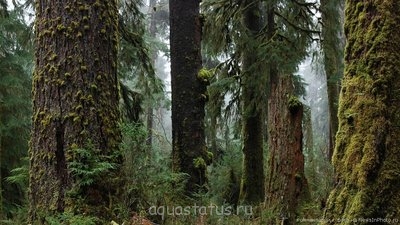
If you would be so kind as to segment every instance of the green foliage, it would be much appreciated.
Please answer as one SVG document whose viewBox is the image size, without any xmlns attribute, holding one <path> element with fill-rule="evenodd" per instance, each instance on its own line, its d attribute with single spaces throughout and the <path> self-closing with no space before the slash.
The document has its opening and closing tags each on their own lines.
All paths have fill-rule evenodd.
<svg viewBox="0 0 400 225">
<path fill-rule="evenodd" d="M 15 184 L 24 189 L 26 189 L 28 186 L 29 177 L 28 158 L 25 158 L 24 157 L 22 166 L 20 167 L 15 168 L 10 171 L 10 176 L 6 177 L 6 181 L 12 184 Z"/>
<path fill-rule="evenodd" d="M 240 130 L 240 100 L 239 102 L 240 94 L 240 83 L 238 83 L 240 71 L 239 61 L 235 59 L 230 59 L 218 64 L 213 70 L 214 75 L 209 81 L 211 82 L 207 90 L 209 100 L 206 104 L 206 120 L 211 123 L 208 128 L 217 130 L 218 128 L 222 128 L 229 133 L 230 125 L 234 126 L 233 132 L 237 134 Z M 229 96 L 229 101 L 226 101 L 226 96 Z"/>
<path fill-rule="evenodd" d="M 143 13 L 139 10 L 142 5 L 142 0 L 125 0 L 120 2 L 120 13 L 119 26 L 121 38 L 122 38 L 120 42 L 121 47 L 119 53 L 119 60 L 122 69 L 120 75 L 126 75 L 124 69 L 131 69 L 135 68 L 143 73 L 154 74 L 154 69 L 151 62 L 151 58 L 149 54 L 148 47 L 144 39 L 145 28 L 143 23 L 144 19 Z"/>
<path fill-rule="evenodd" d="M 262 23 L 266 25 L 264 29 L 259 33 L 256 41 L 250 42 L 249 37 L 246 36 L 246 28 L 243 23 L 243 12 L 247 6 L 245 1 L 215 0 L 206 0 L 202 2 L 202 7 L 206 21 L 204 27 L 204 41 L 206 53 L 214 56 L 218 56 L 222 54 L 226 56 L 233 56 L 232 53 L 241 54 L 252 45 L 257 46 L 257 51 L 253 53 L 258 56 L 258 60 L 257 65 L 253 65 L 254 69 L 261 68 L 262 64 L 273 62 L 280 66 L 278 69 L 283 71 L 283 74 L 294 73 L 299 63 L 307 54 L 307 49 L 310 43 L 314 40 L 314 36 L 319 34 L 315 23 L 312 19 L 312 12 L 316 10 L 316 5 L 313 3 L 303 3 L 303 1 L 275 1 L 262 5 L 262 11 L 272 7 L 274 11 L 276 25 L 275 26 L 275 31 L 268 31 L 268 23 L 266 15 L 262 15 Z M 273 32 L 272 36 L 267 32 Z"/>
<path fill-rule="evenodd" d="M 124 172 L 127 181 L 125 203 L 127 210 L 131 212 L 137 212 L 146 215 L 150 207 L 159 205 L 166 206 L 178 203 L 182 198 L 187 175 L 182 173 L 173 173 L 170 166 L 171 162 L 170 156 L 170 152 L 157 146 L 153 146 L 151 151 L 148 145 L 146 145 L 147 131 L 143 125 L 138 123 L 126 123 L 121 126 L 123 135 L 122 148 L 124 151 Z M 161 221 L 161 217 L 154 215 L 147 215 L 150 218 L 154 221 Z"/>
<path fill-rule="evenodd" d="M 155 94 L 163 92 L 163 85 L 159 78 L 156 77 L 153 65 L 153 60 L 149 50 L 150 49 L 149 44 L 145 38 L 144 14 L 140 10 L 143 1 L 139 0 L 124 0 L 126 1 L 121 1 L 119 27 L 121 36 L 120 45 L 120 49 L 118 58 L 119 66 L 119 76 L 123 79 L 135 80 L 135 87 L 142 91 L 142 95 L 147 98 L 151 97 Z"/>
<path fill-rule="evenodd" d="M 299 75 L 293 75 L 292 78 L 293 83 L 294 87 L 294 95 L 299 97 L 307 95 L 306 94 L 306 86 L 308 85 L 305 81 L 303 77 Z"/>
<path fill-rule="evenodd" d="M 8 216 L 9 218 L 2 220 L 0 220 L 0 224 L 5 225 L 27 224 L 26 223 L 26 215 L 28 215 L 28 209 L 27 205 L 23 205 L 25 206 L 16 206 L 9 210 L 9 214 L 13 216 Z"/>
<path fill-rule="evenodd" d="M 321 0 L 321 6 L 320 6 L 322 21 L 321 26 L 323 42 L 321 42 L 324 58 L 324 65 L 326 76 L 328 80 L 328 83 L 340 83 L 344 71 L 344 42 L 343 25 L 344 21 L 342 21 L 341 10 L 343 6 L 344 0 Z"/>
<path fill-rule="evenodd" d="M 69 154 L 73 155 L 74 160 L 68 164 L 70 172 L 75 177 L 77 186 L 80 188 L 85 186 L 89 186 L 92 184 L 106 173 L 116 168 L 116 165 L 112 163 L 103 160 L 94 148 L 92 144 L 89 143 L 87 148 L 72 148 Z"/>
<path fill-rule="evenodd" d="M 71 213 L 65 212 L 66 213 L 62 213 L 55 216 L 50 216 L 46 217 L 46 222 L 50 225 L 94 225 L 98 224 L 98 220 L 97 218 L 83 215 L 75 215 Z"/>
<path fill-rule="evenodd" d="M 226 204 L 231 205 L 236 205 L 238 201 L 240 185 L 240 181 L 242 170 L 242 166 L 243 154 L 242 156 L 240 141 L 238 140 L 232 140 L 229 144 L 225 150 L 223 155 L 221 161 L 213 164 L 210 168 L 209 174 L 210 190 L 210 201 L 218 205 Z"/>
<path fill-rule="evenodd" d="M 18 212 L 25 199 L 26 182 L 22 180 L 23 176 L 15 177 L 23 170 L 16 169 L 12 172 L 13 168 L 23 168 L 24 162 L 20 159 L 27 155 L 27 142 L 29 135 L 31 106 L 30 99 L 31 74 L 33 63 L 33 52 L 31 35 L 32 31 L 31 27 L 27 24 L 22 13 L 24 8 L 16 3 L 13 10 L 8 11 L 6 1 L 0 3 L 0 110 L 0 150 L 1 154 L 0 165 L 1 182 L 0 187 L 2 197 L 1 202 L 3 211 L 0 214 L 0 220 L 3 215 L 7 217 L 12 217 L 14 212 Z M 2 178 L 13 176 L 16 182 L 9 182 Z"/>
<path fill-rule="evenodd" d="M 125 0 L 120 2 L 120 14 L 119 25 L 121 37 L 119 44 L 118 63 L 119 63 L 118 72 L 121 82 L 121 92 L 123 99 L 123 106 L 122 110 L 130 122 L 139 122 L 139 115 L 143 108 L 158 106 L 165 102 L 164 85 L 161 79 L 156 76 L 156 72 L 153 65 L 159 49 L 165 49 L 162 42 L 157 41 L 155 37 L 149 37 L 147 31 L 145 21 L 145 16 L 142 11 L 143 3 L 141 0 Z"/>
</svg>

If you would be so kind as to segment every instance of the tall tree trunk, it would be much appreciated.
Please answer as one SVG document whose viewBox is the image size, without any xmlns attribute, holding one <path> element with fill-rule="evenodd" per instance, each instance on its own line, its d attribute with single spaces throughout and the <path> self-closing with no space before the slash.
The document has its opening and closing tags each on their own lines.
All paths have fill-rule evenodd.
<svg viewBox="0 0 400 225">
<path fill-rule="evenodd" d="M 323 22 L 322 35 L 323 40 L 322 45 L 324 53 L 324 65 L 327 83 L 328 108 L 329 112 L 329 143 L 327 155 L 328 159 L 331 160 L 333 152 L 335 140 L 335 136 L 338 128 L 338 119 L 337 115 L 338 111 L 338 103 L 340 88 L 340 79 L 342 78 L 343 70 L 343 47 L 341 35 L 342 31 L 342 22 L 340 10 L 342 0 L 321 0 L 322 24 Z"/>
<path fill-rule="evenodd" d="M 258 59 L 255 53 L 257 49 L 255 38 L 262 28 L 261 20 L 260 1 L 245 1 L 244 23 L 248 31 L 248 36 L 255 41 L 249 41 L 248 48 L 244 53 L 242 83 L 242 113 L 243 123 L 242 127 L 243 149 L 243 169 L 240 193 L 240 201 L 246 203 L 251 203 L 256 204 L 262 202 L 264 198 L 264 183 L 263 144 L 263 124 L 262 109 L 255 100 L 262 93 L 256 93 L 260 90 L 258 78 L 265 76 L 264 71 L 260 70 L 254 69 Z"/>
<path fill-rule="evenodd" d="M 387 224 L 383 219 L 400 219 L 399 205 L 400 201 L 400 103 L 400 44 L 400 33 L 396 32 L 400 26 L 400 6 L 396 0 L 379 0 L 365 1 L 347 0 L 346 5 L 345 32 L 347 39 L 347 44 L 345 58 L 345 71 L 340 98 L 339 113 L 339 127 L 333 161 L 336 174 L 336 182 L 334 190 L 330 194 L 325 215 L 326 219 L 337 219 L 344 218 L 348 219 L 339 224 L 353 224 L 351 219 L 378 219 L 375 224 Z M 368 220 L 363 222 L 359 220 L 359 224 L 367 224 Z"/>
<path fill-rule="evenodd" d="M 36 64 L 33 79 L 33 109 L 32 130 L 29 153 L 30 157 L 29 221 L 34 224 L 43 224 L 46 216 L 67 211 L 84 215 L 109 219 L 113 210 L 113 200 L 119 185 L 118 170 L 122 158 L 119 151 L 120 133 L 118 128 L 119 116 L 118 104 L 119 100 L 116 62 L 117 54 L 117 22 L 118 14 L 116 1 L 91 1 L 85 2 L 69 0 L 38 0 L 36 4 L 36 18 L 35 23 L 36 33 Z"/>
<path fill-rule="evenodd" d="M 153 139 L 154 114 L 153 103 L 149 101 L 148 104 L 146 111 L 147 116 L 146 120 L 147 134 L 146 145 L 150 148 L 152 147 Z M 156 38 L 156 34 L 157 30 L 155 17 L 157 0 L 150 0 L 149 6 L 150 20 L 150 24 L 149 29 L 150 37 L 154 39 Z M 152 48 L 150 56 L 152 61 L 152 63 L 154 66 L 157 58 L 157 53 L 156 49 Z"/>
<path fill-rule="evenodd" d="M 206 181 L 205 172 L 207 157 L 206 152 L 204 126 L 206 85 L 200 78 L 198 74 L 202 65 L 200 48 L 201 40 L 201 29 L 199 14 L 199 0 L 171 0 L 169 4 L 170 10 L 170 37 L 171 59 L 172 102 L 172 124 L 173 146 L 172 154 L 174 171 L 186 173 L 190 176 L 186 186 L 186 191 L 189 196 L 198 191 L 198 187 L 203 185 Z"/>
<path fill-rule="evenodd" d="M 302 151 L 302 143 L 303 137 L 302 128 L 303 106 L 301 102 L 293 94 L 293 84 L 291 76 L 271 76 L 271 93 L 269 99 L 269 123 L 269 151 L 268 172 L 266 186 L 266 207 L 272 209 L 275 215 L 273 218 L 283 224 L 295 224 L 296 212 L 302 197 L 306 197 L 308 191 L 308 187 L 306 179 L 304 175 L 304 157 Z"/>
</svg>

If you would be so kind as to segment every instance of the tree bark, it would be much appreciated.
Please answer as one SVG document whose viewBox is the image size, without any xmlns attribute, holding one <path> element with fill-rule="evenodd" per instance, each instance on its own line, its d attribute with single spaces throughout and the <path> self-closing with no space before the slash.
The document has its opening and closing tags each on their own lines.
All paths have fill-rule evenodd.
<svg viewBox="0 0 400 225">
<path fill-rule="evenodd" d="M 200 48 L 201 40 L 201 28 L 199 14 L 199 0 L 171 0 L 169 4 L 170 10 L 170 32 L 171 64 L 172 100 L 172 124 L 173 146 L 172 154 L 173 162 L 173 171 L 187 173 L 189 177 L 186 187 L 186 194 L 191 196 L 206 182 L 205 171 L 207 158 L 205 141 L 204 124 L 206 93 L 206 84 L 199 78 L 198 74 L 202 65 Z"/>
<path fill-rule="evenodd" d="M 275 223 L 290 224 L 295 224 L 296 212 L 302 198 L 307 196 L 308 190 L 307 180 L 304 175 L 304 157 L 302 151 L 302 144 L 303 136 L 302 129 L 303 107 L 302 103 L 293 94 L 293 84 L 291 76 L 271 76 L 271 91 L 268 103 L 269 113 L 268 123 L 269 125 L 269 151 L 268 172 L 266 184 L 266 207 L 272 210 L 274 214 Z"/>
<path fill-rule="evenodd" d="M 40 0 L 35 3 L 36 13 L 35 27 L 36 41 L 36 62 L 33 80 L 33 107 L 32 130 L 29 154 L 30 158 L 29 221 L 34 224 L 43 224 L 46 216 L 67 211 L 92 216 L 109 219 L 113 209 L 113 200 L 119 185 L 118 167 L 122 159 L 119 151 L 120 133 L 118 128 L 119 116 L 118 104 L 119 100 L 116 62 L 117 54 L 117 22 L 118 14 L 116 1 L 82 1 Z M 110 165 L 100 172 L 96 172 L 96 167 Z"/>
<path fill-rule="evenodd" d="M 244 23 L 248 31 L 248 36 L 255 41 L 249 41 L 246 51 L 243 54 L 242 94 L 242 116 L 243 122 L 242 127 L 243 149 L 243 169 L 240 192 L 240 202 L 245 203 L 256 204 L 262 202 L 264 198 L 264 183 L 265 179 L 264 174 L 263 141 L 263 122 L 262 109 L 255 100 L 257 96 L 261 96 L 258 79 L 262 76 L 267 76 L 261 69 L 257 70 L 257 66 L 254 66 L 258 60 L 255 53 L 257 51 L 256 40 L 256 36 L 262 28 L 261 20 L 260 1 L 245 1 Z"/>
<path fill-rule="evenodd" d="M 400 26 L 400 8 L 398 1 L 390 0 L 386 1 L 380 0 L 365 1 L 347 0 L 346 5 L 345 32 L 347 39 L 347 44 L 345 56 L 345 71 L 340 98 L 339 113 L 339 128 L 336 138 L 336 146 L 333 158 L 333 163 L 336 174 L 336 185 L 329 197 L 324 218 L 335 221 L 324 224 L 353 224 L 352 219 L 377 219 L 376 224 L 392 223 L 394 219 L 400 219 L 399 203 L 400 199 L 400 165 L 400 82 L 399 78 L 400 70 L 400 34 L 396 31 Z M 366 224 L 370 222 L 357 220 L 359 224 Z M 386 222 L 378 219 L 390 219 L 392 222 Z M 345 218 L 345 221 L 334 220 Z"/>
</svg>

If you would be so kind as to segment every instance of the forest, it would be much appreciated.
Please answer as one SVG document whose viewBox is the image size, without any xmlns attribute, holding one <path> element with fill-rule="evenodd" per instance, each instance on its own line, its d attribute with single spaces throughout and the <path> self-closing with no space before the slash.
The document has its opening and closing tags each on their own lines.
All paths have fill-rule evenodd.
<svg viewBox="0 0 400 225">
<path fill-rule="evenodd" d="M 162 225 L 259 225 L 332 224 L 400 224 L 400 78 L 400 3 L 393 0 L 111 0 L 0 0 L 0 224 L 33 225 Z"/>
</svg>

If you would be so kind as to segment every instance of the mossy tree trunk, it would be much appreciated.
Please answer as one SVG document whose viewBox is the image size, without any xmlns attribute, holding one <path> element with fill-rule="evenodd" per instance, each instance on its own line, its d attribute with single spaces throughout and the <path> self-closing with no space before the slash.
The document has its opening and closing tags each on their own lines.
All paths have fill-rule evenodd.
<svg viewBox="0 0 400 225">
<path fill-rule="evenodd" d="M 321 0 L 322 24 L 323 24 L 322 31 L 322 36 L 323 40 L 322 45 L 324 53 L 324 65 L 327 82 L 328 109 L 329 111 L 329 143 L 327 155 L 328 159 L 331 160 L 333 152 L 335 140 L 335 136 L 338 128 L 338 119 L 337 115 L 338 111 L 338 103 L 340 88 L 340 81 L 343 75 L 343 47 L 341 35 L 342 31 L 342 21 L 340 11 L 342 0 Z"/>
<path fill-rule="evenodd" d="M 268 122 L 269 138 L 269 148 L 268 171 L 266 185 L 266 207 L 274 213 L 274 223 L 285 224 L 295 224 L 295 219 L 299 204 L 303 197 L 307 197 L 308 189 L 307 181 L 304 175 L 304 157 L 302 151 L 302 144 L 303 136 L 302 129 L 303 105 L 293 93 L 293 84 L 291 76 L 276 76 L 271 76 L 271 85 L 270 94 L 268 102 L 269 114 Z"/>
<path fill-rule="evenodd" d="M 32 130 L 29 154 L 30 158 L 29 221 L 34 224 L 45 224 L 45 217 L 65 212 L 110 219 L 112 215 L 114 198 L 117 193 L 119 176 L 118 169 L 122 159 L 119 151 L 120 133 L 118 128 L 119 116 L 118 104 L 119 100 L 116 62 L 117 54 L 117 2 L 113 0 L 107 1 L 39 0 L 35 2 L 36 18 L 35 22 L 36 44 L 36 62 L 33 80 L 33 107 Z"/>
<path fill-rule="evenodd" d="M 201 28 L 199 13 L 200 0 L 172 0 L 169 2 L 170 12 L 170 38 L 171 70 L 172 92 L 172 129 L 173 147 L 172 154 L 174 171 L 186 173 L 190 176 L 186 186 L 186 194 L 191 196 L 206 182 L 205 171 L 207 158 L 205 140 L 204 124 L 206 93 L 206 84 L 200 78 L 198 74 L 202 65 L 200 48 L 201 42 Z"/>
<path fill-rule="evenodd" d="M 242 118 L 243 122 L 242 127 L 243 149 L 243 170 L 240 191 L 240 202 L 255 204 L 262 202 L 264 198 L 264 179 L 263 136 L 263 119 L 262 108 L 256 100 L 263 94 L 259 92 L 260 78 L 266 74 L 261 69 L 257 70 L 260 66 L 255 66 L 257 63 L 257 55 L 256 36 L 262 28 L 261 19 L 260 1 L 245 1 L 244 19 L 244 23 L 247 29 L 247 35 L 251 41 L 248 42 L 248 47 L 243 54 L 242 94 Z"/>
<path fill-rule="evenodd" d="M 400 35 L 398 31 L 400 27 L 400 6 L 396 0 L 377 0 L 365 1 L 347 0 L 346 5 L 345 32 L 347 39 L 347 46 L 345 52 L 345 71 L 339 103 L 339 129 L 336 138 L 336 145 L 333 157 L 333 163 L 336 174 L 336 185 L 329 197 L 325 214 L 325 219 L 332 219 L 345 218 L 350 220 L 343 221 L 339 224 L 352 224 L 351 219 L 363 218 L 368 219 L 400 219 L 400 213 L 400 115 Z M 357 221 L 361 224 L 367 224 L 367 222 Z M 387 224 L 383 221 L 377 223 L 382 224 Z"/>
</svg>

